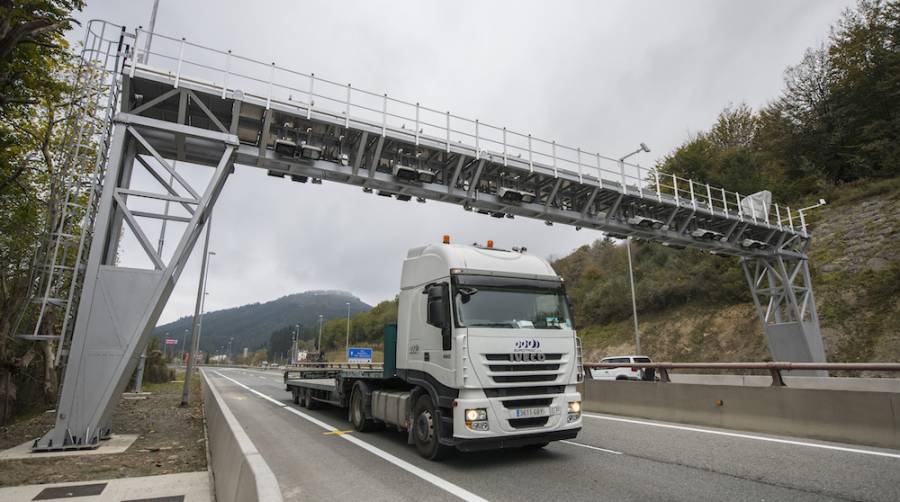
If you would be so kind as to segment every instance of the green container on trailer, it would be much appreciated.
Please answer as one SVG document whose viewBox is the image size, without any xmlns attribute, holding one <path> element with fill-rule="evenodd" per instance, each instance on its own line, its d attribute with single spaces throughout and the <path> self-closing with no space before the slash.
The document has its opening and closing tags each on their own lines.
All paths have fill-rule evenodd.
<svg viewBox="0 0 900 502">
<path fill-rule="evenodd" d="M 397 323 L 385 324 L 383 333 L 384 337 L 384 355 L 383 374 L 384 378 L 391 378 L 396 376 L 397 352 Z"/>
</svg>

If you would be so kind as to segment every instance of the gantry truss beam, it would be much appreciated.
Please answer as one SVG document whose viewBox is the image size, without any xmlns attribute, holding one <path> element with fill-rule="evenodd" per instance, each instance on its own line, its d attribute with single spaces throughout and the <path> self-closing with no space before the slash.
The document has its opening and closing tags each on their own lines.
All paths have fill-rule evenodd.
<svg viewBox="0 0 900 502">
<path fill-rule="evenodd" d="M 317 108 L 307 108 L 233 90 L 215 89 L 182 76 L 175 90 L 176 76 L 137 66 L 129 83 L 133 96 L 140 96 L 132 113 L 120 118 L 137 127 L 168 121 L 186 113 L 192 126 L 207 128 L 213 133 L 234 120 L 232 113 L 235 96 L 242 102 L 236 133 L 240 140 L 236 163 L 265 169 L 273 176 L 288 177 L 296 181 L 328 181 L 360 186 L 370 192 L 407 201 L 414 199 L 443 201 L 496 218 L 525 217 L 603 231 L 614 237 L 631 236 L 678 248 L 689 247 L 704 249 L 714 254 L 747 257 L 781 256 L 791 258 L 803 258 L 810 238 L 802 229 L 764 218 L 762 206 L 750 210 L 751 199 L 739 198 L 731 202 L 711 195 L 712 188 L 687 180 L 688 193 L 664 184 L 657 185 L 652 174 L 648 179 L 606 179 L 602 174 L 572 173 L 541 164 L 419 134 L 407 127 L 393 128 Z M 187 155 L 182 142 L 172 140 L 179 136 L 177 125 L 169 132 L 156 132 L 145 138 L 163 154 L 182 161 L 207 164 L 216 157 L 194 147 Z M 523 194 L 532 201 L 515 200 Z"/>
</svg>

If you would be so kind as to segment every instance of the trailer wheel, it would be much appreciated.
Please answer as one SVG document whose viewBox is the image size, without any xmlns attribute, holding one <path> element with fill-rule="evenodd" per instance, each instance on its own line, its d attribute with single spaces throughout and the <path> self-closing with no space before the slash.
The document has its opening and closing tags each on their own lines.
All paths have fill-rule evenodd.
<svg viewBox="0 0 900 502">
<path fill-rule="evenodd" d="M 292 396 L 292 402 L 295 404 L 300 404 L 300 394 L 299 389 L 295 388 L 291 388 Z"/>
<path fill-rule="evenodd" d="M 440 460 L 448 456 L 453 451 L 452 447 L 440 444 L 439 440 L 440 430 L 440 421 L 435 411 L 435 407 L 429 395 L 423 394 L 417 401 L 414 410 L 414 416 L 413 435 L 416 446 L 421 456 L 430 460 Z"/>
<path fill-rule="evenodd" d="M 313 410 L 317 409 L 319 407 L 319 403 L 312 398 L 312 393 L 311 389 L 305 389 L 303 402 L 302 406 L 308 409 Z"/>
<path fill-rule="evenodd" d="M 368 432 L 372 431 L 376 428 L 376 424 L 374 420 L 366 417 L 365 408 L 365 397 L 362 385 L 358 384 L 354 386 L 351 396 L 349 413 L 351 421 L 355 429 L 359 432 Z"/>
</svg>

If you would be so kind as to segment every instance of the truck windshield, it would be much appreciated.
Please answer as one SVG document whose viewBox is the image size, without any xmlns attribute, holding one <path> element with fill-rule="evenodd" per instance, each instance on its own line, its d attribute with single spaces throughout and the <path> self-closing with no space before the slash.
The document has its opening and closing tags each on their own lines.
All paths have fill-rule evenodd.
<svg viewBox="0 0 900 502">
<path fill-rule="evenodd" d="M 530 289 L 475 286 L 458 286 L 455 291 L 455 300 L 458 324 L 462 327 L 484 327 L 538 329 L 573 329 L 568 310 L 566 297 L 561 290 L 541 289 Z"/>
</svg>

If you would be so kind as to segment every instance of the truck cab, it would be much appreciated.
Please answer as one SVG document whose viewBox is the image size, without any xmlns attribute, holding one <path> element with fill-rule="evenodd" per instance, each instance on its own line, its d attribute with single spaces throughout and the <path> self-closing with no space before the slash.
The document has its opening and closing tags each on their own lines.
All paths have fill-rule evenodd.
<svg viewBox="0 0 900 502">
<path fill-rule="evenodd" d="M 522 252 L 494 248 L 490 240 L 487 246 L 450 244 L 445 238 L 445 243 L 410 249 L 403 265 L 399 301 L 395 376 L 422 390 L 411 398 L 411 438 L 425 457 L 438 456 L 437 451 L 451 446 L 464 451 L 515 446 L 544 446 L 550 441 L 575 437 L 581 427 L 581 397 L 575 386 L 583 380 L 580 351 L 563 282 L 544 259 Z"/>
</svg>

